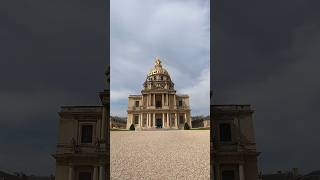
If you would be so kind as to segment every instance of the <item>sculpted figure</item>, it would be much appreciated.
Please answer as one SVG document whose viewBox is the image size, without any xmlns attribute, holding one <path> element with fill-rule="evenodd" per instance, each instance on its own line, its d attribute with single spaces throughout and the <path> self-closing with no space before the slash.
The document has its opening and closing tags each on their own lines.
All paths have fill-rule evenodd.
<svg viewBox="0 0 320 180">
<path fill-rule="evenodd" d="M 96 152 L 99 152 L 100 150 L 100 142 L 98 138 L 96 138 L 95 146 L 96 148 Z"/>
<path fill-rule="evenodd" d="M 71 139 L 72 151 L 75 153 L 79 151 L 78 146 L 74 138 Z"/>
</svg>

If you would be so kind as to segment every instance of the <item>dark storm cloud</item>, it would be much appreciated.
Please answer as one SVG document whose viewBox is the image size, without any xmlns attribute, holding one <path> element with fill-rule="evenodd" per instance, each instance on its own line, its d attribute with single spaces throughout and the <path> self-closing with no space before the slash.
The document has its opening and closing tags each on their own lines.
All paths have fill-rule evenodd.
<svg viewBox="0 0 320 180">
<path fill-rule="evenodd" d="M 43 175 L 54 173 L 54 159 L 49 155 L 54 153 L 57 138 L 58 112 L 60 105 L 96 105 L 100 102 L 96 93 L 104 88 L 104 73 L 106 65 L 106 8 L 105 1 L 98 0 L 94 1 L 61 1 L 38 0 L 34 1 L 1 1 L 0 10 L 0 52 L 0 88 L 1 127 L 0 136 L 0 169 L 7 169 L 11 171 L 21 171 Z"/>
<path fill-rule="evenodd" d="M 319 1 L 293 1 L 216 1 L 215 7 L 214 42 L 215 47 L 214 56 L 214 75 L 213 79 L 215 104 L 234 103 L 251 103 L 256 110 L 254 118 L 257 146 L 262 153 L 259 159 L 260 168 L 264 172 L 273 172 L 277 170 L 286 170 L 298 166 L 303 172 L 319 169 L 319 153 L 320 145 L 318 141 L 319 133 L 318 128 L 320 124 L 317 112 L 319 108 L 320 88 L 318 81 L 320 64 L 319 60 L 320 54 L 320 15 L 319 11 L 320 5 Z"/>
</svg>

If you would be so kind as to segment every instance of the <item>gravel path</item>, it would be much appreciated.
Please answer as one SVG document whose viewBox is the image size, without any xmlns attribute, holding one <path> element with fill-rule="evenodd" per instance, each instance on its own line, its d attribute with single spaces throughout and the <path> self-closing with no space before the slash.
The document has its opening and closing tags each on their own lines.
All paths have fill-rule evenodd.
<svg viewBox="0 0 320 180">
<path fill-rule="evenodd" d="M 155 180 L 178 179 L 194 179 L 198 180 L 203 179 L 209 179 L 210 153 L 209 130 L 191 130 L 187 131 L 183 130 L 174 130 L 170 131 L 111 131 L 110 151 L 111 153 L 111 179 L 115 180 L 136 179 Z"/>
</svg>

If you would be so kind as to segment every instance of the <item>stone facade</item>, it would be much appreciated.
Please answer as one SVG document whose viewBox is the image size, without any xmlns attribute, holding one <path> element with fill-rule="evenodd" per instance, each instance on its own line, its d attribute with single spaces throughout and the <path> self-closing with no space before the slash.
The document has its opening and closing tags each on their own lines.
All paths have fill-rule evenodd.
<svg viewBox="0 0 320 180">
<path fill-rule="evenodd" d="M 210 116 L 205 117 L 201 116 L 199 118 L 199 116 L 197 117 L 193 117 L 192 120 L 192 127 L 195 128 L 210 128 Z"/>
<path fill-rule="evenodd" d="M 177 95 L 174 88 L 174 84 L 171 80 L 170 76 L 166 69 L 162 67 L 160 59 L 156 57 L 155 66 L 150 71 L 144 83 L 144 87 L 140 95 L 129 95 L 128 99 L 127 122 L 127 129 L 133 124 L 136 129 L 162 128 L 171 129 L 183 129 L 185 123 L 189 123 L 188 124 L 191 129 L 191 118 L 189 100 L 189 95 Z"/>
<path fill-rule="evenodd" d="M 251 109 L 250 105 L 214 105 L 210 107 L 213 108 L 213 133 L 213 146 L 211 160 L 213 163 L 213 173 L 216 180 L 232 179 L 233 180 L 259 180 L 257 162 L 257 158 L 260 153 L 256 151 L 256 146 L 255 142 L 252 115 L 254 111 Z"/>
<path fill-rule="evenodd" d="M 110 136 L 108 132 L 109 124 L 106 120 L 109 119 L 109 91 L 100 92 L 100 96 L 103 106 L 62 106 L 58 116 L 60 116 L 59 123 L 59 135 L 56 153 L 52 156 L 56 159 L 56 180 L 102 180 L 109 179 L 109 164 L 110 158 L 108 149 Z"/>
</svg>

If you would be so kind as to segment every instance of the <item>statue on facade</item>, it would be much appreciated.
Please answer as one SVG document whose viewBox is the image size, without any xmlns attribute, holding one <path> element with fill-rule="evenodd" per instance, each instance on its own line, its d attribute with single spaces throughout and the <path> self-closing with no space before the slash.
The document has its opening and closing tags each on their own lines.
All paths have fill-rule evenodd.
<svg viewBox="0 0 320 180">
<path fill-rule="evenodd" d="M 107 70 L 105 72 L 105 89 L 108 90 L 110 89 L 110 67 L 108 64 Z"/>
<path fill-rule="evenodd" d="M 76 153 L 79 152 L 79 148 L 74 138 L 72 138 L 71 141 L 72 148 L 72 152 Z"/>
<path fill-rule="evenodd" d="M 99 152 L 100 150 L 100 141 L 97 137 L 95 142 L 96 152 Z"/>
</svg>

